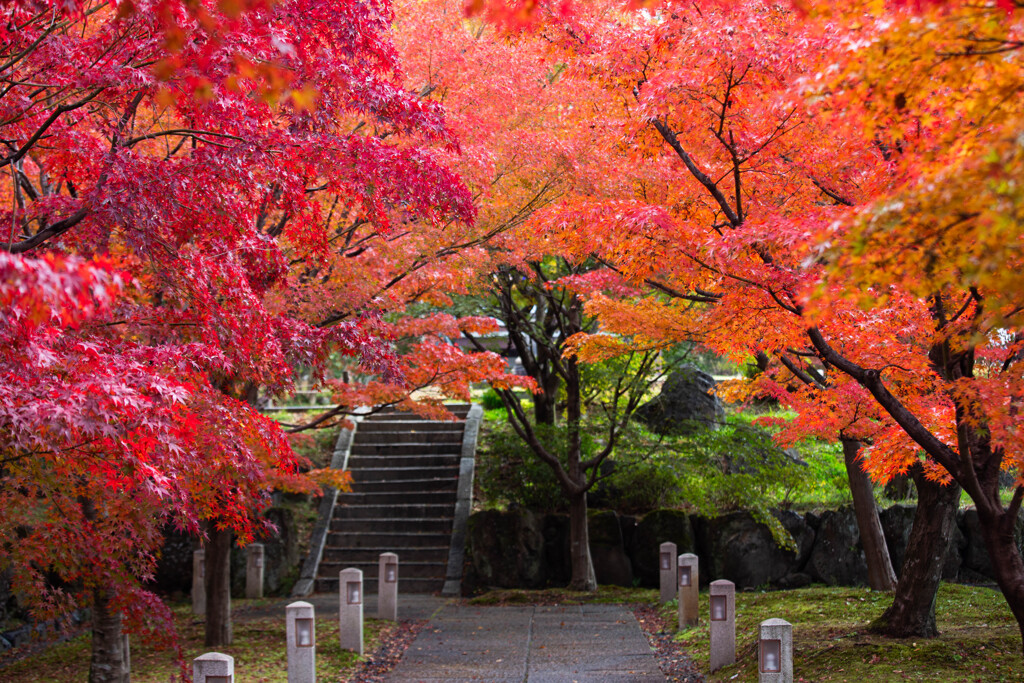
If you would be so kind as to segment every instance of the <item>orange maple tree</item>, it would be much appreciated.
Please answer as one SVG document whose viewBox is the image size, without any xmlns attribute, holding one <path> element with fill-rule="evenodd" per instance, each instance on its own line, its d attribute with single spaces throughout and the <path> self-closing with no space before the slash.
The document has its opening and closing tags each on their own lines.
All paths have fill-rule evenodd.
<svg viewBox="0 0 1024 683">
<path fill-rule="evenodd" d="M 771 3 L 745 2 L 721 6 L 661 3 L 656 11 L 631 13 L 613 2 L 544 29 L 582 84 L 598 81 L 607 95 L 600 114 L 580 108 L 580 129 L 601 130 L 620 142 L 618 173 L 611 177 L 595 169 L 590 186 L 544 220 L 553 240 L 580 259 L 595 253 L 635 281 L 650 285 L 659 294 L 629 303 L 596 296 L 589 303 L 610 330 L 654 340 L 700 333 L 711 348 L 740 357 L 761 353 L 783 365 L 760 382 L 761 388 L 800 403 L 804 413 L 783 435 L 830 432 L 870 441 L 864 465 L 879 482 L 917 467 L 932 482 L 957 481 L 976 503 L 999 584 L 1024 630 L 1024 565 L 1011 535 L 1024 493 L 1021 479 L 1008 506 L 998 500 L 998 473 L 1024 465 L 1014 426 L 1020 393 L 1017 270 L 1016 165 L 1020 70 L 1016 60 L 1018 15 L 994 8 L 976 15 L 947 2 L 922 21 L 909 8 L 823 8 L 827 21 Z M 780 390 L 796 378 L 808 383 L 797 395 Z"/>
</svg>

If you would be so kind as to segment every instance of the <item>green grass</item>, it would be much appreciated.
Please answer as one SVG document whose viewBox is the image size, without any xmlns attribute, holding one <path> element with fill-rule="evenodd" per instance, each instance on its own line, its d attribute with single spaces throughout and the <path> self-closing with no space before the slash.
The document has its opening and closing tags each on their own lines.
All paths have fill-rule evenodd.
<svg viewBox="0 0 1024 683">
<path fill-rule="evenodd" d="M 287 683 L 287 665 L 283 611 L 280 617 L 235 615 L 233 628 L 234 644 L 226 647 L 208 648 L 203 645 L 203 621 L 192 617 L 183 605 L 174 608 L 176 626 L 180 637 L 184 659 L 189 669 L 194 658 L 213 649 L 235 657 L 236 680 L 248 683 Z M 0 679 L 6 683 L 78 683 L 87 680 L 90 655 L 90 641 L 88 632 L 7 666 L 0 659 Z M 316 619 L 318 681 L 337 681 L 349 678 L 365 658 L 340 649 L 337 618 L 324 617 Z M 180 670 L 171 651 L 154 649 L 133 639 L 131 646 L 132 683 L 168 683 Z M 396 627 L 393 622 L 369 619 L 364 624 L 364 652 L 371 653 L 377 648 L 382 635 Z"/>
<path fill-rule="evenodd" d="M 866 633 L 866 626 L 891 603 L 891 594 L 852 588 L 814 587 L 800 590 L 736 594 L 737 629 L 737 663 L 707 676 L 707 682 L 757 682 L 757 635 L 760 622 L 773 616 L 793 623 L 794 645 L 794 680 L 884 683 L 910 681 L 974 682 L 992 683 L 1024 680 L 1024 668 L 1019 631 L 1001 595 L 992 589 L 943 583 L 937 599 L 937 614 L 940 636 L 935 639 L 891 639 Z M 678 633 L 675 640 L 692 656 L 701 672 L 708 672 L 709 630 L 704 614 L 708 605 L 706 593 L 701 595 L 702 624 Z M 676 624 L 675 602 L 664 608 L 664 617 Z"/>
</svg>

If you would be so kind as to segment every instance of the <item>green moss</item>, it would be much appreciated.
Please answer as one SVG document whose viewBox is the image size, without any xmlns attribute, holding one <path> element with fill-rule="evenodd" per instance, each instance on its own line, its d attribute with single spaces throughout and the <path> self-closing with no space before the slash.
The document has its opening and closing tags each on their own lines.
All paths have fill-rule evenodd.
<svg viewBox="0 0 1024 683">
<path fill-rule="evenodd" d="M 236 679 L 269 683 L 287 683 L 287 660 L 285 646 L 285 626 L 282 608 L 280 617 L 261 616 L 245 617 L 238 613 L 233 621 L 234 645 L 214 648 L 235 658 Z M 87 679 L 90 655 L 90 635 L 84 633 L 66 642 L 61 643 L 7 666 L 0 663 L 0 679 L 7 683 L 25 683 L 41 681 L 56 683 L 78 683 Z M 326 681 L 346 680 L 354 673 L 364 658 L 340 649 L 337 617 L 322 617 L 316 619 L 317 639 L 317 678 Z M 166 683 L 180 671 L 171 651 L 154 649 L 132 639 L 132 683 Z M 212 649 L 203 645 L 203 621 L 192 617 L 186 608 L 175 606 L 174 611 L 185 663 Z M 382 635 L 397 626 L 392 622 L 367 619 L 364 625 L 364 650 L 371 654 L 378 646 Z M 269 601 L 242 601 L 242 610 L 258 610 Z"/>
<path fill-rule="evenodd" d="M 940 635 L 937 639 L 891 639 L 867 633 L 868 625 L 891 603 L 891 594 L 874 592 L 863 589 L 814 587 L 800 590 L 760 593 L 737 593 L 737 663 L 708 675 L 707 682 L 752 682 L 758 680 L 756 641 L 760 621 L 775 617 L 787 619 L 794 626 L 794 681 L 839 681 L 883 683 L 899 681 L 1019 681 L 1022 672 L 1020 635 L 1002 596 L 992 589 L 943 583 L 937 601 L 937 616 Z M 676 640 L 692 656 L 701 672 L 708 673 L 708 626 L 706 620 L 696 627 L 677 633 Z M 666 608 L 664 615 L 673 624 L 676 615 Z M 706 610 L 707 596 L 701 594 L 701 607 Z"/>
</svg>

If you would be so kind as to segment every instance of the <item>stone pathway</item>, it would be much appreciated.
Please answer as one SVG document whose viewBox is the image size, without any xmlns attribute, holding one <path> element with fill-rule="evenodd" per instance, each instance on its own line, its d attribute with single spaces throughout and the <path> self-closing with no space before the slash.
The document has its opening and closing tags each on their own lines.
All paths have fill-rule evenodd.
<svg viewBox="0 0 1024 683">
<path fill-rule="evenodd" d="M 435 613 L 427 627 L 418 635 L 387 679 L 393 683 L 459 683 L 471 681 L 488 681 L 496 683 L 622 683 L 666 680 L 632 612 L 619 605 L 514 606 L 482 607 L 448 604 Z"/>
</svg>

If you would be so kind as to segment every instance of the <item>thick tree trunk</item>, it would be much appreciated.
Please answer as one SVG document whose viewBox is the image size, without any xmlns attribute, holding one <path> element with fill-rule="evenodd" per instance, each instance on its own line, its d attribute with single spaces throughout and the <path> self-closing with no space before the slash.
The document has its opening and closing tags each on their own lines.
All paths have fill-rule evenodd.
<svg viewBox="0 0 1024 683">
<path fill-rule="evenodd" d="M 846 468 L 861 540 L 865 555 L 868 571 L 868 581 L 871 588 L 878 591 L 892 591 L 896 585 L 896 578 L 886 543 L 873 493 L 873 487 L 868 475 L 861 466 L 858 455 L 861 446 L 860 442 L 852 439 L 841 438 Z"/>
<path fill-rule="evenodd" d="M 1024 560 L 1014 538 L 1014 530 L 1016 519 L 1016 511 L 1011 515 L 1008 511 L 1001 509 L 994 514 L 978 506 L 979 519 L 982 535 L 992 566 L 996 581 L 1018 625 L 1022 640 L 1022 652 L 1024 652 Z"/>
<path fill-rule="evenodd" d="M 205 646 L 222 646 L 232 644 L 231 602 L 230 585 L 230 554 L 232 543 L 232 534 L 230 530 L 216 530 L 211 528 L 208 542 L 205 546 L 205 579 L 206 599 Z"/>
<path fill-rule="evenodd" d="M 92 653 L 89 672 L 89 683 L 127 683 L 131 680 L 128 663 L 127 640 L 122 633 L 122 618 L 119 611 L 111 608 L 111 596 L 105 589 L 97 588 L 93 592 Z"/>
<path fill-rule="evenodd" d="M 589 547 L 588 515 L 587 506 L 587 496 L 584 492 L 570 497 L 570 536 L 571 580 L 569 586 L 569 590 L 588 591 L 594 591 L 598 588 Z"/>
<path fill-rule="evenodd" d="M 871 624 L 871 630 L 892 637 L 934 637 L 938 635 L 935 612 L 936 595 L 940 583 L 944 559 L 950 540 L 960 497 L 961 487 L 954 483 L 945 486 L 926 479 L 919 463 L 910 470 L 918 491 L 918 504 L 893 603 L 882 615 Z"/>
</svg>

